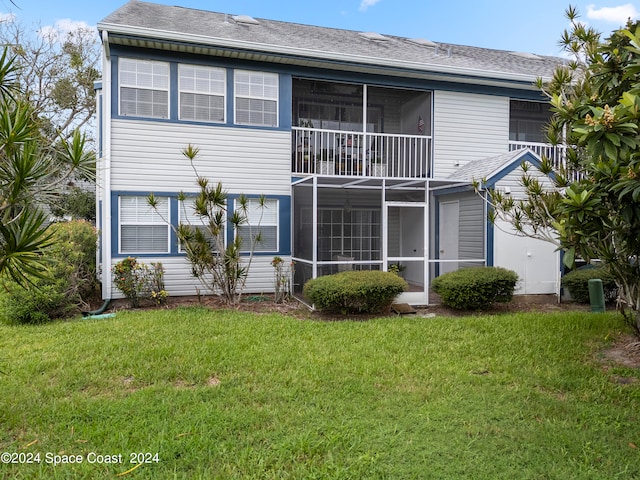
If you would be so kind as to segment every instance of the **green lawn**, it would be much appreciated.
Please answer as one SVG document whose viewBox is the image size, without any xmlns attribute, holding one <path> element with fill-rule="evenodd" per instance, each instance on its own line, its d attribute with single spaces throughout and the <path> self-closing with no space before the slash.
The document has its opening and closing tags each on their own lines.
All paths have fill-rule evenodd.
<svg viewBox="0 0 640 480">
<path fill-rule="evenodd" d="M 386 318 L 363 322 L 325 322 L 197 308 L 183 308 L 169 311 L 119 312 L 114 319 L 80 320 L 34 327 L 0 326 L 0 388 L 0 450 L 23 460 L 40 460 L 39 464 L 0 464 L 0 476 L 7 478 L 114 478 L 139 464 L 130 455 L 149 452 L 146 463 L 118 478 L 289 479 L 640 479 L 640 397 L 640 382 L 616 383 L 617 376 L 640 378 L 640 371 L 620 368 L 603 369 L 597 352 L 624 329 L 614 314 L 567 313 L 433 319 Z M 83 463 L 54 465 L 55 456 L 79 455 Z M 88 463 L 108 459 L 121 460 L 122 464 Z"/>
</svg>

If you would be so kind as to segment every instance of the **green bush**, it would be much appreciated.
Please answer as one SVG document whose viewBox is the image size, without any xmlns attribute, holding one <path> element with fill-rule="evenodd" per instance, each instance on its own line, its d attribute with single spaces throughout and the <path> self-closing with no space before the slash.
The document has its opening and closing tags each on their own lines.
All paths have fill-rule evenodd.
<svg viewBox="0 0 640 480">
<path fill-rule="evenodd" d="M 463 269 L 444 274 L 433 280 L 432 287 L 435 292 L 440 295 L 444 305 L 461 310 L 477 310 L 486 309 L 496 302 L 508 302 L 512 300 L 514 290 L 518 280 L 518 276 L 515 272 L 499 267 L 476 267 Z"/>
<path fill-rule="evenodd" d="M 37 279 L 31 279 L 31 283 L 24 287 L 7 280 L 4 285 L 7 291 L 2 297 L 2 311 L 5 319 L 12 323 L 41 323 L 54 319 L 68 317 L 80 312 L 82 308 L 88 307 L 88 302 L 98 298 L 98 283 L 96 279 L 96 271 L 95 256 L 97 236 L 94 226 L 84 220 L 52 224 L 49 228 L 53 230 L 52 244 L 46 253 L 46 277 Z"/>
<path fill-rule="evenodd" d="M 617 287 L 612 275 L 607 272 L 603 267 L 594 267 L 590 266 L 574 270 L 563 276 L 562 281 L 562 286 L 567 288 L 573 300 L 580 303 L 590 303 L 588 281 L 592 279 L 602 279 L 605 300 L 608 302 L 615 300 L 617 296 Z"/>
<path fill-rule="evenodd" d="M 154 263 L 153 261 L 150 265 L 138 261 L 132 257 L 127 257 L 116 264 L 112 269 L 114 276 L 114 282 L 116 286 L 128 300 L 131 307 L 136 308 L 140 306 L 140 299 L 146 299 L 151 300 L 158 305 L 164 304 L 168 295 L 164 286 L 164 268 L 161 262 Z"/>
<path fill-rule="evenodd" d="M 350 313 L 379 313 L 389 308 L 396 296 L 403 292 L 407 286 L 406 282 L 396 274 L 379 271 L 347 271 L 336 274 L 320 277 L 309 281 L 305 284 L 303 292 L 306 297 L 310 299 L 319 310 L 345 314 Z"/>
</svg>

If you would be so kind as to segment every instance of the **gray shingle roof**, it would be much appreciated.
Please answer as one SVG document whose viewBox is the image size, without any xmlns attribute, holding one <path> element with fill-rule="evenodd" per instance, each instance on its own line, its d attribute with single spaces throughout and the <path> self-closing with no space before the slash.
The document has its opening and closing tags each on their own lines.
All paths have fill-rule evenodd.
<svg viewBox="0 0 640 480">
<path fill-rule="evenodd" d="M 493 176 L 512 166 L 516 167 L 520 165 L 524 157 L 533 159 L 540 161 L 539 157 L 530 149 L 520 149 L 493 157 L 474 160 L 469 162 L 462 166 L 449 176 L 448 179 L 461 181 L 486 180 L 490 183 Z"/>
<path fill-rule="evenodd" d="M 306 58 L 328 60 L 348 58 L 351 63 L 376 64 L 403 69 L 425 71 L 431 70 L 521 81 L 530 81 L 539 76 L 549 77 L 561 59 L 555 57 L 537 56 L 530 58 L 507 51 L 440 43 L 436 46 L 420 45 L 406 38 L 386 35 L 385 41 L 367 39 L 355 31 L 306 25 L 257 18 L 258 24 L 235 23 L 230 14 L 212 12 L 181 7 L 168 6 L 132 0 L 103 19 L 98 25 L 99 30 L 106 30 L 110 33 L 180 40 L 208 46 L 223 43 L 235 42 L 237 48 L 279 55 L 294 55 L 301 59 Z"/>
</svg>

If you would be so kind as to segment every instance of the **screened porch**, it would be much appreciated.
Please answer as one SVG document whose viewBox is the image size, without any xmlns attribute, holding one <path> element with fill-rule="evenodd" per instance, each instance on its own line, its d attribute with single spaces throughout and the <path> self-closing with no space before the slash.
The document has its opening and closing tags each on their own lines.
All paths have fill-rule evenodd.
<svg viewBox="0 0 640 480">
<path fill-rule="evenodd" d="M 293 259 L 295 263 L 294 294 L 301 296 L 304 284 L 310 279 L 349 270 L 396 270 L 408 283 L 409 289 L 397 301 L 418 305 L 429 305 L 429 285 L 431 280 L 442 272 L 461 267 L 485 264 L 483 226 L 476 227 L 477 218 L 472 220 L 473 226 L 464 219 L 446 223 L 446 234 L 454 237 L 447 240 L 446 255 L 444 246 L 439 242 L 440 222 L 437 207 L 436 194 L 438 189 L 456 184 L 431 180 L 366 179 L 314 176 L 293 182 Z M 471 241 L 479 248 L 469 250 L 451 246 Z M 473 230 L 473 239 L 468 233 Z"/>
</svg>

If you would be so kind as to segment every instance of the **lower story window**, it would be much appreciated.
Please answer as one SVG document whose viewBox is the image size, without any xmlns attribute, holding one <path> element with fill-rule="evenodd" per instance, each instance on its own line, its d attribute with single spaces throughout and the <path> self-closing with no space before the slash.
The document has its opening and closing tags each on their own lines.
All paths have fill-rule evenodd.
<svg viewBox="0 0 640 480">
<path fill-rule="evenodd" d="M 169 197 L 156 197 L 157 204 L 155 208 L 149 205 L 145 196 L 120 196 L 119 201 L 119 247 L 120 253 L 129 254 L 158 253 L 166 253 L 170 252 Z"/>
<path fill-rule="evenodd" d="M 254 251 L 259 252 L 275 252 L 279 250 L 278 239 L 278 214 L 279 202 L 275 199 L 265 199 L 263 204 L 259 199 L 248 199 L 246 215 L 247 217 L 247 222 L 238 228 L 237 233 L 243 239 L 242 246 L 243 251 L 249 251 L 251 248 L 251 243 L 255 243 Z M 236 205 L 236 210 L 238 209 L 238 205 Z"/>
</svg>

